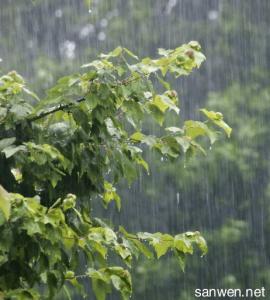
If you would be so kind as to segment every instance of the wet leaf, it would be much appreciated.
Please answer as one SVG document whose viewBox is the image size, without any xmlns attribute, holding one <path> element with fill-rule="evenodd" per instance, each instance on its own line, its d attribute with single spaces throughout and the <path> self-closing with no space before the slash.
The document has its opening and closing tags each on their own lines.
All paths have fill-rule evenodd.
<svg viewBox="0 0 270 300">
<path fill-rule="evenodd" d="M 4 215 L 7 221 L 9 219 L 10 215 L 11 207 L 10 196 L 8 192 L 0 185 L 0 208 Z"/>
</svg>

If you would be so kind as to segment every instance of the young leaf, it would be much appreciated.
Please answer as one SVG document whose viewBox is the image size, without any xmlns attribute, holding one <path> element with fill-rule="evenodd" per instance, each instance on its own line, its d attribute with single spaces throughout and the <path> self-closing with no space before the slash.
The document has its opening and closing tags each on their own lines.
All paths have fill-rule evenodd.
<svg viewBox="0 0 270 300">
<path fill-rule="evenodd" d="M 215 124 L 221 128 L 225 131 L 228 137 L 230 137 L 232 130 L 232 129 L 228 124 L 224 122 L 222 113 L 219 112 L 209 111 L 205 109 L 200 109 L 201 112 L 209 119 Z"/>
</svg>

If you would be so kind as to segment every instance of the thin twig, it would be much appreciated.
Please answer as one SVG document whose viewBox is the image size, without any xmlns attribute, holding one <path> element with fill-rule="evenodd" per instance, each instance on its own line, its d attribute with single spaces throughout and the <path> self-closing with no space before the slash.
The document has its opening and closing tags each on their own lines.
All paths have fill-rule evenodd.
<svg viewBox="0 0 270 300">
<path fill-rule="evenodd" d="M 81 97 L 73 102 L 65 104 L 61 104 L 48 110 L 49 111 L 42 112 L 41 114 L 27 118 L 27 120 L 30 124 L 31 123 L 38 120 L 43 118 L 58 111 L 65 110 L 69 108 L 73 107 L 74 104 L 77 104 L 82 102 L 86 100 L 86 97 Z M 125 86 L 131 83 L 140 79 L 142 78 L 140 77 L 134 77 L 136 78 L 129 79 L 125 79 L 114 84 L 114 87 L 121 85 L 123 85 Z"/>
<path fill-rule="evenodd" d="M 73 106 L 74 105 L 73 101 L 72 103 L 65 104 L 61 104 L 58 106 L 54 107 L 51 109 L 36 116 L 28 118 L 28 122 L 33 122 L 45 117 L 48 115 L 52 114 L 58 111 L 67 109 Z M 76 100 L 75 99 L 75 103 L 79 103 L 85 101 L 86 99 L 87 98 L 83 97 Z"/>
</svg>

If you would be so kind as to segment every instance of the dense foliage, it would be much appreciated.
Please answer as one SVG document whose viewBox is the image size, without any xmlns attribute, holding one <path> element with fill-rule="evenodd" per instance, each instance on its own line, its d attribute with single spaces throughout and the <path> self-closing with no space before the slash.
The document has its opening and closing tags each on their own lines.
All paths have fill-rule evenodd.
<svg viewBox="0 0 270 300">
<path fill-rule="evenodd" d="M 49 90 L 45 99 L 41 100 L 27 88 L 22 77 L 14 71 L 0 77 L 0 163 L 1 167 L 0 182 L 0 233 L 1 237 L 0 256 L 0 284 L 1 296 L 5 299 L 52 299 L 63 287 L 67 298 L 71 297 L 69 291 L 71 286 L 77 287 L 79 293 L 86 296 L 82 282 L 85 278 L 91 278 L 93 290 L 98 300 L 105 299 L 112 286 L 121 293 L 123 299 L 128 299 L 132 291 L 131 277 L 127 268 L 131 267 L 133 259 L 143 255 L 148 258 L 153 258 L 152 248 L 158 258 L 170 251 L 174 252 L 183 270 L 185 265 L 185 255 L 193 253 L 196 244 L 203 255 L 207 252 L 206 242 L 198 231 L 179 234 L 172 236 L 168 234 L 140 232 L 136 234 L 129 233 L 122 227 L 115 229 L 92 214 L 91 203 L 100 199 L 106 208 L 113 200 L 117 208 L 121 208 L 121 200 L 116 190 L 117 183 L 124 178 L 130 186 L 141 167 L 149 174 L 149 167 L 143 156 L 146 146 L 154 150 L 167 160 L 174 160 L 181 156 L 187 159 L 197 153 L 205 154 L 204 145 L 215 142 L 219 134 L 218 128 L 224 130 L 229 137 L 232 129 L 224 122 L 222 113 L 201 109 L 202 114 L 207 118 L 205 122 L 186 120 L 181 128 L 175 124 L 165 128 L 163 124 L 165 115 L 179 113 L 177 94 L 164 79 L 167 74 L 176 76 L 187 75 L 205 60 L 197 42 L 192 41 L 173 50 L 159 49 L 159 57 L 155 59 L 145 58 L 141 61 L 127 49 L 119 47 L 107 54 L 101 54 L 99 59 L 83 66 L 88 71 L 61 78 L 55 86 Z M 161 128 L 162 136 L 150 135 L 143 124 L 150 118 Z M 86 261 L 83 270 L 81 261 Z"/>
<path fill-rule="evenodd" d="M 207 287 L 236 288 L 257 288 L 270 286 L 270 268 L 269 217 L 270 213 L 269 174 L 269 113 L 270 94 L 269 90 L 270 6 L 269 0 L 207 0 L 203 1 L 189 0 L 166 1 L 162 0 L 126 0 L 92 1 L 90 14 L 83 1 L 71 0 L 10 1 L 2 0 L 0 12 L 0 58 L 0 68 L 7 71 L 14 68 L 24 75 L 28 82 L 38 93 L 54 83 L 57 78 L 74 71 L 83 63 L 100 51 L 104 52 L 120 44 L 143 55 L 154 55 L 157 47 L 172 48 L 191 39 L 199 40 L 208 58 L 206 63 L 191 76 L 183 77 L 173 84 L 181 99 L 181 119 L 195 118 L 198 107 L 210 107 L 215 110 L 222 111 L 234 129 L 233 137 L 225 144 L 221 142 L 216 144 L 204 159 L 186 162 L 179 160 L 170 165 L 152 152 L 144 152 L 144 158 L 151 167 L 151 177 L 141 172 L 136 183 L 128 190 L 125 183 L 117 189 L 123 200 L 120 214 L 112 204 L 109 210 L 103 210 L 102 206 L 93 202 L 94 215 L 106 217 L 108 223 L 123 224 L 130 232 L 143 231 L 176 233 L 199 229 L 207 240 L 209 251 L 203 260 L 196 256 L 189 259 L 185 273 L 180 272 L 175 261 L 168 256 L 160 260 L 139 261 L 132 269 L 133 299 L 160 299 L 195 300 L 194 289 Z M 160 133 L 159 127 L 149 122 L 144 127 L 149 134 Z M 170 114 L 167 127 L 179 116 Z M 67 51 L 68 45 L 73 46 L 74 54 Z M 60 295 L 59 299 L 65 299 L 66 295 Z M 73 295 L 72 299 L 81 299 Z M 117 299 L 117 295 L 109 299 Z"/>
</svg>

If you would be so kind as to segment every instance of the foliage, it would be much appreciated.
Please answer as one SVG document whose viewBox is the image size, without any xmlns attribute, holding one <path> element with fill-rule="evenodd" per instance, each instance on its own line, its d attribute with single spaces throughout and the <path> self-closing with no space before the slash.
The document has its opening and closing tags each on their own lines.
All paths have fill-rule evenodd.
<svg viewBox="0 0 270 300">
<path fill-rule="evenodd" d="M 179 300 L 196 299 L 192 292 L 199 286 L 203 288 L 208 285 L 217 286 L 223 288 L 240 288 L 264 286 L 269 286 L 269 264 L 265 263 L 265 258 L 269 256 L 270 252 L 268 237 L 269 231 L 270 196 L 269 191 L 269 152 L 266 147 L 269 143 L 268 126 L 269 128 L 270 92 L 268 85 L 260 83 L 257 77 L 254 83 L 245 87 L 236 83 L 221 93 L 210 93 L 207 105 L 213 109 L 221 111 L 227 116 L 229 124 L 233 127 L 234 133 L 229 141 L 225 145 L 217 143 L 204 160 L 195 160 L 188 163 L 187 168 L 183 169 L 183 164 L 180 160 L 172 166 L 156 160 L 156 172 L 163 175 L 159 177 L 159 185 L 155 185 L 156 193 L 153 197 L 158 210 L 157 218 L 170 225 L 161 229 L 170 231 L 183 223 L 192 228 L 201 227 L 208 244 L 209 251 L 205 263 L 195 258 L 187 264 L 187 272 L 183 274 L 178 274 L 173 262 L 160 260 L 157 265 L 142 261 L 135 270 L 134 285 L 140 287 L 136 294 L 135 299 L 139 298 L 146 294 L 150 298 L 157 288 Z M 174 194 L 176 190 L 180 194 L 179 207 L 168 216 L 167 212 L 161 210 L 163 203 L 162 199 L 167 198 L 167 206 L 176 207 Z M 151 182 L 143 178 L 146 194 L 151 188 Z M 172 293 L 167 287 L 169 283 L 174 287 Z M 163 277 L 155 276 L 162 271 Z M 164 299 L 163 295 L 156 299 Z M 214 264 L 216 271 L 211 268 Z M 180 285 L 184 281 L 186 286 Z"/>
<path fill-rule="evenodd" d="M 212 144 L 218 136 L 217 128 L 223 128 L 229 137 L 230 129 L 223 119 L 223 114 L 202 110 L 209 120 L 202 122 L 189 120 L 182 128 L 174 126 L 165 129 L 162 136 L 148 135 L 144 128 L 144 120 L 152 118 L 162 130 L 165 115 L 179 113 L 177 94 L 164 79 L 167 73 L 177 76 L 187 75 L 204 61 L 198 42 L 191 42 L 173 50 L 160 49 L 158 59 L 145 58 L 141 61 L 127 49 L 119 47 L 84 66 L 89 71 L 61 78 L 55 86 L 49 90 L 45 99 L 41 100 L 27 88 L 22 77 L 14 71 L 0 77 L 0 130 L 1 198 L 0 290 L 4 299 L 38 299 L 42 297 L 52 299 L 63 287 L 68 297 L 70 286 L 75 286 L 83 296 L 82 278 L 90 278 L 97 300 L 105 299 L 112 286 L 121 293 L 123 299 L 128 299 L 132 291 L 130 274 L 122 265 L 130 268 L 134 258 L 142 255 L 153 258 L 152 248 L 158 258 L 170 251 L 174 252 L 183 270 L 185 263 L 185 255 L 193 253 L 194 244 L 199 247 L 203 255 L 207 252 L 205 240 L 198 232 L 188 232 L 174 236 L 160 233 L 143 233 L 131 234 L 121 227 L 116 231 L 102 220 L 91 216 L 91 202 L 99 198 L 106 207 L 114 200 L 119 210 L 122 203 L 115 186 L 123 178 L 131 185 L 141 167 L 148 173 L 150 168 L 142 156 L 146 146 L 172 161 L 181 155 L 187 158 L 197 153 L 205 153 L 203 146 L 206 142 L 203 137 L 208 137 Z M 83 256 L 88 266 L 79 274 L 79 265 Z M 121 264 L 113 265 L 116 256 L 120 258 Z M 42 292 L 45 285 L 47 293 Z"/>
<path fill-rule="evenodd" d="M 174 260 L 169 262 L 164 258 L 157 261 L 147 261 L 143 275 L 139 263 L 133 270 L 133 289 L 134 299 L 194 299 L 193 292 L 197 285 L 215 287 L 220 283 L 224 288 L 230 287 L 224 283 L 226 278 L 235 278 L 235 288 L 270 286 L 269 264 L 266 259 L 270 257 L 269 232 L 269 190 L 268 163 L 269 135 L 267 135 L 269 124 L 269 73 L 269 0 L 211 1 L 114 0 L 108 1 L 93 1 L 90 15 L 83 1 L 44 0 L 38 1 L 15 1 L 2 0 L 0 21 L 1 41 L 0 46 L 1 68 L 8 70 L 15 68 L 21 73 L 40 95 L 40 90 L 52 85 L 56 78 L 72 72 L 89 57 L 95 57 L 95 53 L 112 49 L 119 43 L 141 55 L 153 55 L 157 47 L 174 47 L 190 38 L 199 40 L 208 58 L 207 63 L 193 76 L 178 81 L 174 87 L 180 94 L 182 118 L 194 117 L 194 107 L 208 107 L 222 112 L 235 130 L 229 143 L 216 143 L 205 159 L 171 164 L 151 152 L 143 157 L 151 167 L 152 176 L 140 176 L 138 182 L 129 189 L 123 184 L 122 192 L 118 186 L 118 192 L 124 200 L 119 215 L 113 208 L 104 212 L 100 205 L 93 206 L 96 215 L 103 215 L 115 223 L 125 224 L 129 231 L 156 231 L 176 233 L 189 229 L 202 231 L 208 243 L 209 253 L 203 260 L 194 257 L 188 262 L 186 274 L 180 273 Z M 244 233 L 238 244 L 227 243 L 228 239 L 220 239 L 224 227 L 230 233 L 239 230 L 237 223 L 227 223 L 228 218 L 246 222 L 248 229 L 248 239 Z M 65 41 L 76 42 L 75 58 L 69 59 L 60 50 Z M 151 132 L 158 127 L 149 122 L 145 130 Z M 206 105 L 209 91 L 218 91 Z M 102 41 L 98 40 L 100 32 L 104 32 L 107 38 Z"/>
</svg>

